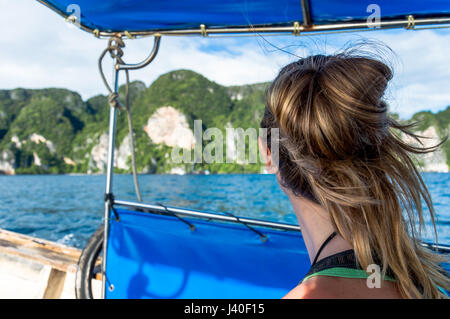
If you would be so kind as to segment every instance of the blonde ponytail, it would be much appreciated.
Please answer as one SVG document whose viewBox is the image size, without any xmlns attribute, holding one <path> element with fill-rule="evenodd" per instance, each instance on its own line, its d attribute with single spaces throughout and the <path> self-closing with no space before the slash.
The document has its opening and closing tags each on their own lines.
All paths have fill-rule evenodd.
<svg viewBox="0 0 450 319">
<path fill-rule="evenodd" d="M 388 273 L 395 277 L 399 291 L 405 298 L 439 298 L 444 296 L 437 287 L 450 290 L 450 281 L 439 263 L 445 262 L 442 257 L 419 244 L 420 233 L 415 225 L 424 226 L 422 199 L 428 208 L 434 228 L 434 211 L 430 194 L 410 156 L 430 152 L 437 148 L 422 148 L 405 144 L 399 137 L 399 131 L 415 139 L 420 138 L 412 133 L 409 126 L 402 125 L 388 115 L 386 103 L 382 99 L 388 83 L 392 77 L 392 71 L 387 65 L 373 58 L 346 53 L 330 56 L 319 55 L 299 60 L 284 67 L 268 89 L 266 110 L 261 125 L 266 128 L 278 127 L 280 131 L 279 152 L 279 171 L 283 184 L 297 195 L 305 197 L 318 203 L 328 211 L 335 228 L 353 247 L 359 262 L 363 268 L 380 261 L 384 274 Z"/>
</svg>

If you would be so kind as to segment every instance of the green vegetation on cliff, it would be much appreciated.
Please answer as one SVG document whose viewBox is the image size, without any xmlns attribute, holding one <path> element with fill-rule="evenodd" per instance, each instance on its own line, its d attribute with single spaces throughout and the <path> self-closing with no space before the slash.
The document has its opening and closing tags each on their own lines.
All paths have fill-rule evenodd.
<svg viewBox="0 0 450 319">
<path fill-rule="evenodd" d="M 51 88 L 38 90 L 24 89 L 0 90 L 0 171 L 13 171 L 17 173 L 73 173 L 100 172 L 104 171 L 105 138 L 108 128 L 109 112 L 108 97 L 100 94 L 83 102 L 79 94 L 68 90 Z M 156 111 L 163 107 L 172 107 L 185 117 L 189 129 L 194 131 L 194 120 L 201 120 L 203 132 L 209 128 L 218 128 L 225 138 L 227 127 L 258 128 L 264 109 L 264 96 L 268 83 L 226 87 L 211 81 L 201 75 L 189 70 L 177 70 L 162 75 L 148 87 L 138 81 L 132 82 L 130 86 L 133 122 L 136 145 L 138 171 L 150 173 L 164 173 L 176 168 L 188 172 L 234 173 L 251 172 L 260 172 L 261 164 L 244 165 L 238 162 L 230 163 L 209 163 L 175 164 L 170 161 L 172 147 L 152 141 L 144 128 Z M 432 125 L 441 139 L 448 134 L 450 123 L 450 107 L 438 113 L 422 112 L 415 114 L 411 120 L 420 122 L 417 131 L 424 131 Z M 128 133 L 126 112 L 120 109 L 117 120 L 116 149 L 123 148 L 125 153 L 117 156 L 124 162 L 118 172 L 130 172 L 130 160 L 125 141 Z M 450 164 L 450 140 L 441 147 L 446 157 L 447 165 Z M 124 103 L 125 87 L 119 89 L 121 99 Z M 203 147 L 211 141 L 203 141 Z"/>
</svg>

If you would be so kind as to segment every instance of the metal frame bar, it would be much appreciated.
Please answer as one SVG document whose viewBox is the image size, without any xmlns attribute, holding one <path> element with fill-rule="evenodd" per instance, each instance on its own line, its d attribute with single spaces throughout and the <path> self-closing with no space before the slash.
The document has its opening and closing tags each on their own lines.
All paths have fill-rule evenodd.
<svg viewBox="0 0 450 319">
<path fill-rule="evenodd" d="M 107 249 L 109 234 L 109 230 L 110 212 L 115 202 L 112 190 L 113 181 L 114 161 L 115 138 L 117 110 L 114 106 L 110 106 L 108 141 L 107 170 L 106 173 L 105 198 L 104 215 L 104 232 L 103 247 L 102 270 L 103 275 L 102 278 L 102 298 L 105 299 L 106 285 L 106 271 Z M 155 36 L 154 44 L 153 48 L 148 57 L 139 63 L 133 64 L 128 64 L 120 63 L 121 59 L 117 56 L 114 60 L 113 67 L 113 93 L 118 95 L 119 89 L 119 74 L 120 70 L 134 70 L 142 68 L 146 66 L 152 62 L 158 53 L 160 44 L 161 36 Z M 120 35 L 115 35 L 120 38 Z"/>
<path fill-rule="evenodd" d="M 125 32 L 127 31 L 111 32 L 106 32 L 102 31 L 98 32 L 98 36 L 110 37 L 118 33 L 125 35 L 128 33 L 134 37 L 150 36 L 156 34 L 171 36 L 175 36 L 198 35 L 202 36 L 213 35 L 229 35 L 250 34 L 254 36 L 258 36 L 262 34 L 279 33 L 293 34 L 297 32 L 297 28 L 295 24 L 287 26 L 259 26 L 216 28 L 204 28 L 180 30 L 141 31 Z M 335 31 L 337 34 L 339 31 L 350 30 L 356 31 L 361 30 L 368 30 L 375 31 L 384 29 L 407 28 L 410 26 L 410 20 L 406 18 L 402 19 L 384 20 L 380 21 L 379 28 L 369 27 L 366 21 L 342 23 L 317 25 L 312 25 L 308 27 L 300 24 L 299 29 L 300 33 L 316 34 L 319 35 L 323 32 Z M 439 17 L 437 18 L 425 18 L 415 19 L 415 26 L 422 26 L 450 24 L 450 17 Z M 412 30 L 420 30 L 420 28 L 409 29 Z M 94 30 L 89 31 L 94 34 Z"/>
<path fill-rule="evenodd" d="M 323 32 L 333 31 L 337 33 L 342 30 L 372 30 L 374 31 L 383 29 L 404 28 L 408 28 L 412 30 L 419 30 L 422 28 L 410 28 L 411 21 L 406 15 L 404 18 L 388 19 L 381 19 L 379 28 L 370 28 L 366 21 L 345 22 L 314 25 L 309 21 L 304 18 L 304 23 L 298 27 L 294 24 L 281 26 L 240 26 L 221 28 L 204 28 L 199 25 L 199 29 L 173 30 L 159 30 L 137 31 L 118 30 L 114 31 L 100 31 L 97 29 L 92 29 L 80 24 L 80 29 L 90 33 L 98 37 L 126 36 L 130 38 L 141 37 L 156 35 L 178 36 L 195 35 L 205 36 L 208 35 L 231 35 L 248 34 L 258 36 L 262 34 L 279 33 L 293 34 L 304 33 L 320 34 Z M 450 17 L 446 16 L 441 17 L 419 18 L 414 18 L 414 22 L 415 26 L 424 26 L 448 24 L 446 27 L 450 27 Z M 70 15 L 50 5 L 43 0 L 36 0 L 52 10 L 66 19 Z M 304 17 L 310 16 L 306 13 L 309 11 L 308 0 L 301 0 L 302 6 L 302 10 Z M 435 28 L 442 28 L 442 26 L 438 26 Z"/>
<path fill-rule="evenodd" d="M 153 211 L 162 213 L 167 212 L 173 213 L 178 215 L 182 215 L 192 217 L 211 219 L 215 220 L 231 222 L 239 222 L 244 223 L 255 226 L 260 226 L 273 228 L 288 231 L 300 231 L 300 227 L 296 225 L 255 219 L 239 217 L 239 218 L 228 215 L 224 215 L 216 213 L 204 211 L 181 208 L 175 207 L 163 206 L 156 204 L 150 204 L 140 203 L 122 200 L 114 200 L 114 205 L 124 206 L 130 208 L 145 209 Z"/>
<path fill-rule="evenodd" d="M 432 249 L 436 249 L 439 251 L 447 253 L 450 253 L 450 245 L 438 244 L 431 243 L 421 242 L 421 245 L 428 248 Z"/>
<path fill-rule="evenodd" d="M 117 70 L 134 70 L 146 67 L 148 65 L 153 61 L 156 56 L 159 49 L 159 48 L 161 37 L 158 33 L 154 37 L 154 45 L 152 50 L 148 57 L 146 59 L 139 63 L 133 64 L 117 64 L 116 66 Z"/>
<path fill-rule="evenodd" d="M 113 204 L 112 191 L 112 187 L 114 163 L 114 155 L 115 137 L 116 125 L 117 109 L 111 106 L 110 109 L 108 143 L 107 168 L 106 176 L 105 199 L 104 222 L 104 233 L 103 248 L 102 271 L 103 274 L 102 279 L 102 298 L 105 299 L 106 279 L 106 261 L 107 249 L 109 233 L 109 214 Z M 119 85 L 119 70 L 115 67 L 118 63 L 117 57 L 115 60 L 113 72 L 113 81 L 114 85 L 113 90 L 114 93 L 118 93 Z"/>
<path fill-rule="evenodd" d="M 312 24 L 310 9 L 309 0 L 301 0 L 302 11 L 303 19 L 303 26 L 309 28 Z"/>
<path fill-rule="evenodd" d="M 134 31 L 128 33 L 134 37 L 140 37 L 158 34 L 169 36 L 203 35 L 227 35 L 250 34 L 256 36 L 268 33 L 283 33 L 292 34 L 296 32 L 296 27 L 292 25 L 290 26 L 263 26 L 241 27 L 193 29 L 179 30 L 142 31 Z M 319 34 L 326 31 L 333 31 L 337 32 L 341 30 L 370 30 L 374 31 L 383 29 L 406 28 L 410 25 L 410 21 L 407 18 L 403 19 L 397 19 L 380 21 L 380 28 L 369 28 L 366 21 L 360 22 L 356 22 L 316 25 L 312 25 L 308 27 L 301 25 L 298 30 L 302 33 Z M 438 18 L 427 18 L 415 19 L 415 26 L 428 25 L 433 25 L 450 24 L 450 17 L 440 17 Z M 111 37 L 118 32 L 112 32 L 99 31 L 97 36 Z M 119 31 L 118 33 L 126 35 L 125 31 Z M 94 30 L 86 29 L 90 32 L 94 34 Z M 420 30 L 420 28 L 412 29 L 413 30 Z"/>
</svg>

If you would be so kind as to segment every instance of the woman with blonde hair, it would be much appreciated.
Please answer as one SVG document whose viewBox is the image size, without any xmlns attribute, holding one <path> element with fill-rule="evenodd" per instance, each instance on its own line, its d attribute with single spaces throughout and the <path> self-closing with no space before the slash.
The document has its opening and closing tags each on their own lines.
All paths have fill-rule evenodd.
<svg viewBox="0 0 450 319">
<path fill-rule="evenodd" d="M 428 208 L 434 228 L 434 212 L 431 197 L 410 155 L 435 151 L 406 144 L 400 137 L 400 133 L 418 140 L 407 125 L 402 125 L 389 116 L 387 105 L 382 99 L 392 75 L 392 69 L 378 59 L 351 51 L 334 55 L 318 55 L 300 59 L 284 67 L 267 90 L 265 113 L 261 123 L 262 128 L 279 129 L 277 164 L 273 158 L 274 146 L 269 142 L 259 141 L 261 151 L 265 157 L 267 167 L 275 172 L 281 188 L 288 195 L 298 220 L 312 264 L 310 271 L 300 284 L 287 294 L 285 298 L 442 298 L 450 287 L 450 281 L 440 264 L 444 261 L 441 256 L 420 244 L 420 231 L 416 225 L 424 226 L 422 199 Z M 378 285 L 375 276 L 378 269 L 380 278 Z"/>
</svg>

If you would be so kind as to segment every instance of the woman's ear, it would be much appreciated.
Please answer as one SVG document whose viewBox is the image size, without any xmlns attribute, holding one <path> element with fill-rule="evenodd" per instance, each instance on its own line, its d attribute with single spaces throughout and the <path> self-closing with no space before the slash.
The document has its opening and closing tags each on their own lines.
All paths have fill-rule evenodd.
<svg viewBox="0 0 450 319">
<path fill-rule="evenodd" d="M 272 161 L 271 152 L 271 151 L 261 137 L 258 137 L 258 144 L 260 153 L 265 164 L 266 171 L 269 173 L 276 173 L 277 171 L 276 166 L 275 168 Z"/>
</svg>

